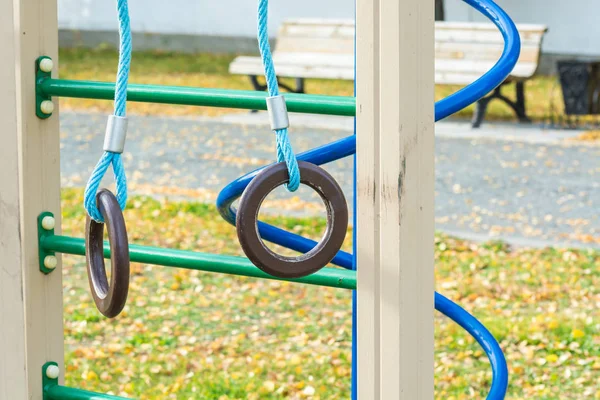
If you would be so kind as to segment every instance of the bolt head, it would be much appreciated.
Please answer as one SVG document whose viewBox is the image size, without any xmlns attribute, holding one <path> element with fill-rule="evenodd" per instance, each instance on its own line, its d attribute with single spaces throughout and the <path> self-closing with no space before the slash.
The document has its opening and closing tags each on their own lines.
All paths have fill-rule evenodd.
<svg viewBox="0 0 600 400">
<path fill-rule="evenodd" d="M 47 230 L 51 230 L 55 228 L 55 224 L 56 222 L 54 217 L 50 216 L 45 216 L 42 220 L 42 225 L 43 229 Z"/>
<path fill-rule="evenodd" d="M 43 58 L 45 59 L 40 60 L 39 65 L 40 70 L 47 73 L 52 71 L 52 70 L 54 66 L 52 59 L 48 58 Z"/>
<path fill-rule="evenodd" d="M 50 100 L 45 100 L 41 102 L 40 107 L 41 111 L 45 114 L 52 114 L 52 113 L 54 110 L 54 105 L 52 101 Z"/>
<path fill-rule="evenodd" d="M 58 366 L 54 365 L 51 365 L 46 368 L 46 376 L 50 379 L 56 379 L 58 378 L 60 374 L 60 370 Z"/>
<path fill-rule="evenodd" d="M 51 256 L 46 256 L 44 259 L 44 266 L 47 268 L 52 270 L 55 269 L 58 263 L 57 258 L 54 256 L 49 255 Z"/>
</svg>

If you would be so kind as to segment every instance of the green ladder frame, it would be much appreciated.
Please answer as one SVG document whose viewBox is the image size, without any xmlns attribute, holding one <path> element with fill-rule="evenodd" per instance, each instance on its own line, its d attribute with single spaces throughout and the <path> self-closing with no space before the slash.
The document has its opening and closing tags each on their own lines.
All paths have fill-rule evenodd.
<svg viewBox="0 0 600 400">
<path fill-rule="evenodd" d="M 355 290 L 357 282 L 356 271 L 328 267 L 306 277 L 294 279 L 277 278 L 262 271 L 245 258 L 130 244 L 130 261 L 147 264 L 275 280 L 286 281 L 351 290 Z M 130 84 L 128 88 L 128 101 L 257 110 L 266 110 L 266 92 L 198 88 L 190 87 Z M 48 56 L 43 56 L 36 60 L 36 116 L 44 119 L 52 116 L 41 111 L 41 102 L 53 100 L 51 96 L 107 100 L 114 99 L 115 83 L 53 79 L 48 72 L 40 71 L 39 62 Z M 354 97 L 313 95 L 285 93 L 288 110 L 292 112 L 344 116 L 354 116 L 356 112 L 356 101 Z M 52 269 L 47 268 L 44 264 L 45 257 L 59 253 L 85 256 L 85 239 L 56 235 L 53 229 L 47 230 L 42 227 L 43 217 L 54 216 L 49 212 L 43 212 L 38 217 L 38 240 L 40 271 L 45 274 L 52 273 Z M 47 372 L 49 367 L 58 365 L 53 362 L 47 362 L 42 369 L 44 400 L 77 400 L 102 399 L 125 400 L 121 397 L 58 385 L 58 377 L 49 378 Z M 104 258 L 110 258 L 110 248 L 108 242 L 104 243 Z"/>
</svg>

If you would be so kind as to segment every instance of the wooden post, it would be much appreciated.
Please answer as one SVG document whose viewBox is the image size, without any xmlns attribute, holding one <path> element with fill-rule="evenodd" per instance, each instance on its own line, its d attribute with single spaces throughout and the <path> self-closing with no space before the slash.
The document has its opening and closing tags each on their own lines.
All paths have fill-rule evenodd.
<svg viewBox="0 0 600 400">
<path fill-rule="evenodd" d="M 358 324 L 358 399 L 363 400 L 410 400 L 433 399 L 433 389 L 434 233 L 434 2 L 419 0 L 357 0 L 357 209 Z"/>
<path fill-rule="evenodd" d="M 43 211 L 51 211 L 56 215 L 58 232 L 60 216 L 60 175 L 58 113 L 46 120 L 37 119 L 35 112 L 35 59 L 41 55 L 49 55 L 57 63 L 57 13 L 56 0 L 5 0 L 0 3 L 0 52 L 2 59 L 0 66 L 0 120 L 2 124 L 0 137 L 0 400 L 42 399 L 41 365 L 50 360 L 63 364 L 62 285 L 60 263 L 54 272 L 46 276 L 39 271 L 37 236 L 37 215 Z"/>
</svg>

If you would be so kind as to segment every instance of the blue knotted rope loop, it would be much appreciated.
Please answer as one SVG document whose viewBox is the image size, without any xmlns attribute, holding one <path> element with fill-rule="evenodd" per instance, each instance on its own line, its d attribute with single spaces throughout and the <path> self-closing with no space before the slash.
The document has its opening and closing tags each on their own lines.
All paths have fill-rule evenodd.
<svg viewBox="0 0 600 400">
<path fill-rule="evenodd" d="M 105 222 L 97 207 L 96 200 L 96 194 L 99 188 L 102 178 L 106 174 L 108 167 L 112 165 L 116 187 L 116 197 L 121 208 L 124 209 L 127 201 L 127 182 L 122 160 L 121 154 L 105 151 L 95 168 L 87 184 L 84 195 L 84 206 L 91 218 L 98 222 Z M 128 6 L 128 0 L 117 0 L 117 7 L 119 26 L 120 45 L 119 54 L 119 63 L 115 88 L 114 111 L 114 115 L 120 117 L 125 117 L 126 113 L 127 88 L 129 76 L 131 60 L 132 44 Z"/>
<path fill-rule="evenodd" d="M 259 0 L 258 9 L 258 37 L 259 47 L 264 68 L 268 92 L 271 97 L 279 95 L 278 83 L 269 42 L 268 29 L 268 0 Z M 286 186 L 289 191 L 296 191 L 300 184 L 300 174 L 296 157 L 288 136 L 288 128 L 276 130 L 277 160 L 281 162 L 285 161 L 288 169 L 289 181 Z"/>
</svg>

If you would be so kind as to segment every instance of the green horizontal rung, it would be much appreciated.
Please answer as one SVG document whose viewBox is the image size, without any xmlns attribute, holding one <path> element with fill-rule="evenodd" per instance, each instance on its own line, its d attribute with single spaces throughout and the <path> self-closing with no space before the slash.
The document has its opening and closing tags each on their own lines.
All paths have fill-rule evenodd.
<svg viewBox="0 0 600 400">
<path fill-rule="evenodd" d="M 253 110 L 266 110 L 267 92 L 215 89 L 174 86 L 148 85 L 128 84 L 127 99 L 131 101 L 157 103 L 202 106 L 246 109 Z M 114 83 L 55 79 L 46 78 L 37 80 L 37 92 L 42 96 L 53 96 L 79 98 L 113 100 L 115 87 Z M 356 108 L 355 97 L 314 95 L 287 93 L 285 95 L 288 111 L 292 112 L 346 116 L 354 116 Z"/>
<path fill-rule="evenodd" d="M 80 389 L 76 389 L 59 385 L 58 379 L 59 371 L 57 362 L 46 362 L 42 367 L 42 376 L 43 400 L 129 400 L 122 397 L 92 392 Z M 50 377 L 48 372 L 49 368 L 54 368 L 56 373 L 56 374 Z"/>
<path fill-rule="evenodd" d="M 134 262 L 219 273 L 293 282 L 347 289 L 356 289 L 356 271 L 334 268 L 324 268 L 313 274 L 302 278 L 288 279 L 277 278 L 266 273 L 254 266 L 248 259 L 240 257 L 221 255 L 135 245 L 130 245 L 130 260 Z M 84 239 L 55 235 L 50 235 L 40 238 L 40 245 L 44 250 L 76 255 L 85 256 L 85 243 Z M 110 258 L 110 249 L 107 242 L 105 242 L 104 253 L 105 258 Z"/>
<path fill-rule="evenodd" d="M 48 385 L 44 391 L 44 400 L 130 400 L 125 398 L 117 396 L 105 394 L 97 393 L 79 389 L 56 385 Z"/>
</svg>

